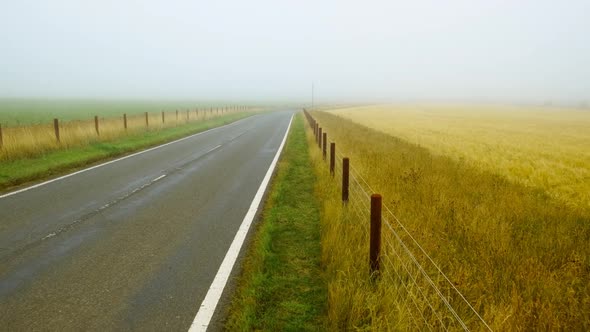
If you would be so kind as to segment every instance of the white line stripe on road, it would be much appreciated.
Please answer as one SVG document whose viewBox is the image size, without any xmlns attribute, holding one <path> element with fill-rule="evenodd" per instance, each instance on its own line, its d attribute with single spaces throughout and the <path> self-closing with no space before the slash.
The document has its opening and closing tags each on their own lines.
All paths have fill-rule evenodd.
<svg viewBox="0 0 590 332">
<path fill-rule="evenodd" d="M 54 179 L 50 180 L 28 187 L 12 192 L 0 195 L 0 199 L 11 196 L 33 189 L 70 177 L 98 168 L 120 161 L 143 154 L 163 147 L 183 141 L 206 133 L 215 130 L 228 127 L 247 119 L 251 117 L 244 118 L 223 126 L 212 128 L 205 131 L 170 142 L 138 152 L 110 161 L 71 173 Z"/>
<path fill-rule="evenodd" d="M 156 182 L 160 180 L 165 177 L 166 177 L 166 174 L 165 174 L 163 175 L 162 175 L 158 177 L 153 180 L 152 179 L 152 183 Z"/>
<path fill-rule="evenodd" d="M 217 145 L 217 146 L 211 149 L 204 154 L 207 154 L 216 150 L 222 146 L 223 145 Z"/>
<path fill-rule="evenodd" d="M 222 294 L 250 227 L 253 221 L 267 187 L 269 183 L 287 138 L 293 118 L 292 116 L 283 139 L 273 160 L 243 220 L 241 225 L 236 234 L 206 295 L 188 332 L 206 331 Z"/>
</svg>

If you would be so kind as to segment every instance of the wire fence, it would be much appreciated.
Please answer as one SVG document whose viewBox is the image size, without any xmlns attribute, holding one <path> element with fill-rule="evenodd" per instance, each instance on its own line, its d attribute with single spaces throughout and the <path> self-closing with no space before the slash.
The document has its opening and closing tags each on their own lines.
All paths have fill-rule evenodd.
<svg viewBox="0 0 590 332">
<path fill-rule="evenodd" d="M 345 213 L 359 220 L 366 220 L 366 223 L 360 223 L 363 235 L 369 240 L 374 241 L 373 230 L 369 222 L 378 217 L 380 222 L 379 247 L 377 252 L 378 262 L 378 270 L 373 272 L 383 282 L 399 285 L 399 300 L 401 311 L 412 326 L 419 330 L 466 330 L 493 330 L 476 309 L 408 230 L 388 206 L 383 204 L 381 209 L 381 200 L 379 194 L 379 216 L 375 216 L 372 209 L 376 193 L 352 162 L 346 167 L 344 160 L 348 160 L 346 153 L 337 150 L 329 152 L 336 158 L 330 158 L 329 162 L 336 178 L 342 176 L 343 182 L 335 181 L 342 192 L 348 191 L 348 199 L 343 201 Z M 304 109 L 304 113 L 315 136 L 317 145 L 322 148 L 322 140 L 326 138 L 326 133 L 310 113 Z M 348 178 L 348 187 L 346 188 L 344 177 Z M 336 148 L 336 144 L 330 144 L 331 148 Z"/>
<path fill-rule="evenodd" d="M 169 111 L 136 113 L 130 114 L 123 113 L 118 116 L 102 117 L 97 115 L 90 119 L 64 121 L 58 118 L 53 119 L 52 123 L 45 123 L 10 126 L 3 126 L 0 122 L 0 161 L 16 159 L 26 157 L 33 157 L 48 151 L 83 145 L 98 141 L 106 141 L 117 138 L 132 132 L 156 130 L 183 125 L 189 123 L 208 120 L 232 113 L 248 111 L 251 107 L 241 106 L 226 106 L 222 107 L 197 108 Z"/>
</svg>

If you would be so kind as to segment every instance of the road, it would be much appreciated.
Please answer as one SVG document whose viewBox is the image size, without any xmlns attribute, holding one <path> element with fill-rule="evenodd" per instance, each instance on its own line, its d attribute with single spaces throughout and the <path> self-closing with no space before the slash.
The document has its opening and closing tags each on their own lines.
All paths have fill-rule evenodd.
<svg viewBox="0 0 590 332">
<path fill-rule="evenodd" d="M 283 139 L 293 112 L 283 111 L 258 115 L 199 135 L 0 199 L 0 330 L 102 330 L 185 331 L 189 328 L 210 285 Z"/>
</svg>

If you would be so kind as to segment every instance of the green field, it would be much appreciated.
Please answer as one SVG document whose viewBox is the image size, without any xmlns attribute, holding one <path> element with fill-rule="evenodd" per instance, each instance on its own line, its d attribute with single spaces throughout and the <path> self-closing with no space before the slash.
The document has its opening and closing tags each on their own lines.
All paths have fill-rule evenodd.
<svg viewBox="0 0 590 332">
<path fill-rule="evenodd" d="M 102 100 L 80 99 L 0 99 L 0 124 L 4 127 L 33 124 L 50 123 L 55 117 L 63 121 L 92 119 L 95 115 L 102 117 L 119 117 L 125 113 L 129 115 L 147 112 L 155 112 L 181 110 L 210 107 L 218 107 L 238 105 L 221 101 L 201 102 L 186 100 L 187 101 L 145 100 Z"/>
</svg>

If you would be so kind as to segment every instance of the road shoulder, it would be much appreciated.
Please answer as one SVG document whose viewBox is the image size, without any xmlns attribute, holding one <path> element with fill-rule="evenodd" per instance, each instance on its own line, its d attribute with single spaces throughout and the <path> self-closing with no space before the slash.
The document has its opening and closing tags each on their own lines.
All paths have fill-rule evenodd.
<svg viewBox="0 0 590 332">
<path fill-rule="evenodd" d="M 314 196 L 315 177 L 309 157 L 302 116 L 297 114 L 287 144 L 253 238 L 246 252 L 241 273 L 237 281 L 237 289 L 232 298 L 225 324 L 226 330 L 321 330 L 323 326 L 327 296 L 327 290 L 320 262 L 321 256 L 319 214 L 318 204 Z"/>
</svg>

